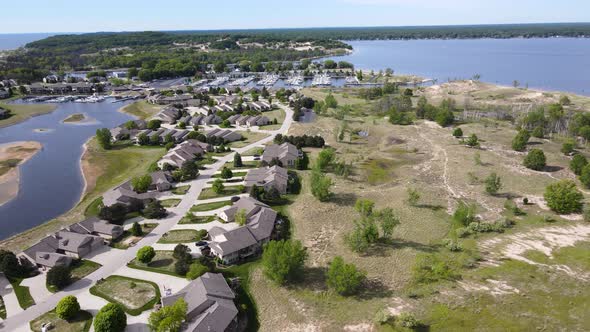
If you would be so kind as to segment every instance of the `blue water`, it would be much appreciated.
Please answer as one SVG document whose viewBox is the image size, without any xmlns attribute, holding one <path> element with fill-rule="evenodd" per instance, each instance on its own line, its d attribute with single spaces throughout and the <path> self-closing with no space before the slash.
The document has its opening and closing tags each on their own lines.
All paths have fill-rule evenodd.
<svg viewBox="0 0 590 332">
<path fill-rule="evenodd" d="M 23 46 L 28 43 L 46 38 L 57 34 L 55 33 L 25 33 L 21 34 L 0 34 L 0 51 L 5 50 L 9 50 L 16 49 Z"/>
<path fill-rule="evenodd" d="M 429 78 L 437 79 L 441 82 L 457 78 L 466 79 L 480 73 L 482 81 L 510 86 L 514 80 L 518 80 L 523 87 L 528 83 L 529 87 L 547 90 L 566 91 L 590 96 L 590 39 L 574 38 L 550 38 L 548 39 L 514 39 L 436 40 L 380 41 L 347 41 L 355 49 L 351 55 L 331 58 L 338 61 L 342 60 L 351 62 L 359 69 L 369 69 L 378 70 L 390 67 L 397 73 L 414 74 Z"/>
<path fill-rule="evenodd" d="M 0 144 L 15 141 L 39 141 L 42 145 L 42 150 L 20 167 L 20 186 L 18 196 L 0 207 L 0 240 L 43 223 L 64 213 L 70 209 L 79 201 L 83 188 L 83 180 L 80 168 L 80 160 L 84 143 L 95 134 L 97 128 L 111 128 L 131 119 L 132 116 L 116 111 L 126 103 L 111 103 L 107 100 L 106 102 L 90 104 L 72 103 L 58 104 L 58 108 L 52 113 L 35 117 L 15 125 L 0 129 Z M 86 124 L 67 124 L 61 123 L 65 118 L 74 113 L 83 113 L 88 117 L 95 120 Z M 35 132 L 39 128 L 49 129 L 45 132 Z"/>
</svg>

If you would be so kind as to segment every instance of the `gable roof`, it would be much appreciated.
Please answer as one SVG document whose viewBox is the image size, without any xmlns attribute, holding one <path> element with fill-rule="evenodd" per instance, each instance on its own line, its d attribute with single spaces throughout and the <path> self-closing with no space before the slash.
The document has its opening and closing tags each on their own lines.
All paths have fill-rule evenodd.
<svg viewBox="0 0 590 332">
<path fill-rule="evenodd" d="M 264 151 L 262 158 L 263 160 L 269 162 L 273 160 L 271 159 L 277 158 L 280 160 L 286 158 L 290 159 L 294 159 L 298 158 L 299 154 L 297 147 L 292 144 L 286 142 L 280 145 L 274 144 L 267 147 Z"/>
</svg>

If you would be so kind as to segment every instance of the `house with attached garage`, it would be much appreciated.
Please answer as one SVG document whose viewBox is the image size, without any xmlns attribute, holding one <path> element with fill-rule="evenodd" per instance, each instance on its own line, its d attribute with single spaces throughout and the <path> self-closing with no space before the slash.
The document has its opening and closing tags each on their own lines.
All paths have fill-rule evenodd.
<svg viewBox="0 0 590 332">
<path fill-rule="evenodd" d="M 196 140 L 190 139 L 186 141 L 169 150 L 157 163 L 158 166 L 162 168 L 166 164 L 168 164 L 175 167 L 180 168 L 184 162 L 189 161 L 195 160 L 196 158 L 201 157 L 207 152 L 212 150 L 212 147 L 208 144 Z"/>
<path fill-rule="evenodd" d="M 248 188 L 255 186 L 262 188 L 266 191 L 271 190 L 269 189 L 274 188 L 281 194 L 286 194 L 288 185 L 288 171 L 284 168 L 276 165 L 271 167 L 264 167 L 250 170 L 245 177 L 245 187 Z"/>
<path fill-rule="evenodd" d="M 274 144 L 267 147 L 264 151 L 262 158 L 263 162 L 269 164 L 273 159 L 277 159 L 281 162 L 284 167 L 294 167 L 296 161 L 300 156 L 300 152 L 295 145 L 286 142 L 280 145 Z"/>
<path fill-rule="evenodd" d="M 250 197 L 242 197 L 229 208 L 219 214 L 219 218 L 227 222 L 235 222 L 236 215 L 244 212 L 246 220 L 245 225 L 232 230 L 228 231 L 220 227 L 214 227 L 208 232 L 211 239 L 210 245 L 211 254 L 215 256 L 225 264 L 234 264 L 246 258 L 256 255 L 260 253 L 263 245 L 271 240 L 277 219 L 277 213 L 267 205 Z"/>
</svg>

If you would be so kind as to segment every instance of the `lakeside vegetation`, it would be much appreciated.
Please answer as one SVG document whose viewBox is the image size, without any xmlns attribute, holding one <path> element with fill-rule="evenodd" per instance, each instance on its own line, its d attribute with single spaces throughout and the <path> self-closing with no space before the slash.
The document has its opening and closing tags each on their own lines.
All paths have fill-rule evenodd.
<svg viewBox="0 0 590 332">
<path fill-rule="evenodd" d="M 26 120 L 32 117 L 49 113 L 53 112 L 56 108 L 56 105 L 50 104 L 12 104 L 0 103 L 0 108 L 2 108 L 10 111 L 10 115 L 6 118 L 0 120 L 0 128 L 10 126 L 15 124 Z"/>
</svg>

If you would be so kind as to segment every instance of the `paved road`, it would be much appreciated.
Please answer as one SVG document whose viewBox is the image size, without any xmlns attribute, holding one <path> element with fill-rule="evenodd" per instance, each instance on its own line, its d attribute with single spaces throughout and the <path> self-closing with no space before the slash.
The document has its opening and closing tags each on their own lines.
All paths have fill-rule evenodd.
<svg viewBox="0 0 590 332">
<path fill-rule="evenodd" d="M 117 255 L 111 255 L 107 264 L 83 279 L 67 287 L 62 291 L 52 295 L 41 302 L 25 310 L 14 315 L 10 315 L 6 320 L 0 323 L 0 330 L 5 331 L 28 330 L 28 322 L 55 308 L 59 300 L 68 294 L 76 296 L 87 291 L 97 280 L 108 277 L 123 267 L 136 256 L 136 252 L 143 246 L 152 246 L 159 240 L 162 235 L 172 229 L 197 201 L 199 195 L 207 182 L 211 180 L 211 176 L 221 169 L 226 162 L 233 161 L 234 152 L 222 157 L 215 163 L 210 165 L 208 169 L 201 171 L 199 178 L 188 183 L 191 187 L 176 207 L 168 209 L 170 213 L 167 217 L 158 221 L 159 225 L 147 236 L 140 241 L 135 246 L 123 251 L 117 251 Z M 233 149 L 239 153 L 243 153 L 258 146 L 271 142 L 277 134 L 286 134 L 292 123 L 293 110 L 283 105 L 279 105 L 286 111 L 285 120 L 280 129 L 269 132 L 270 136 L 241 148 Z M 97 301 L 103 299 L 97 298 Z"/>
</svg>

